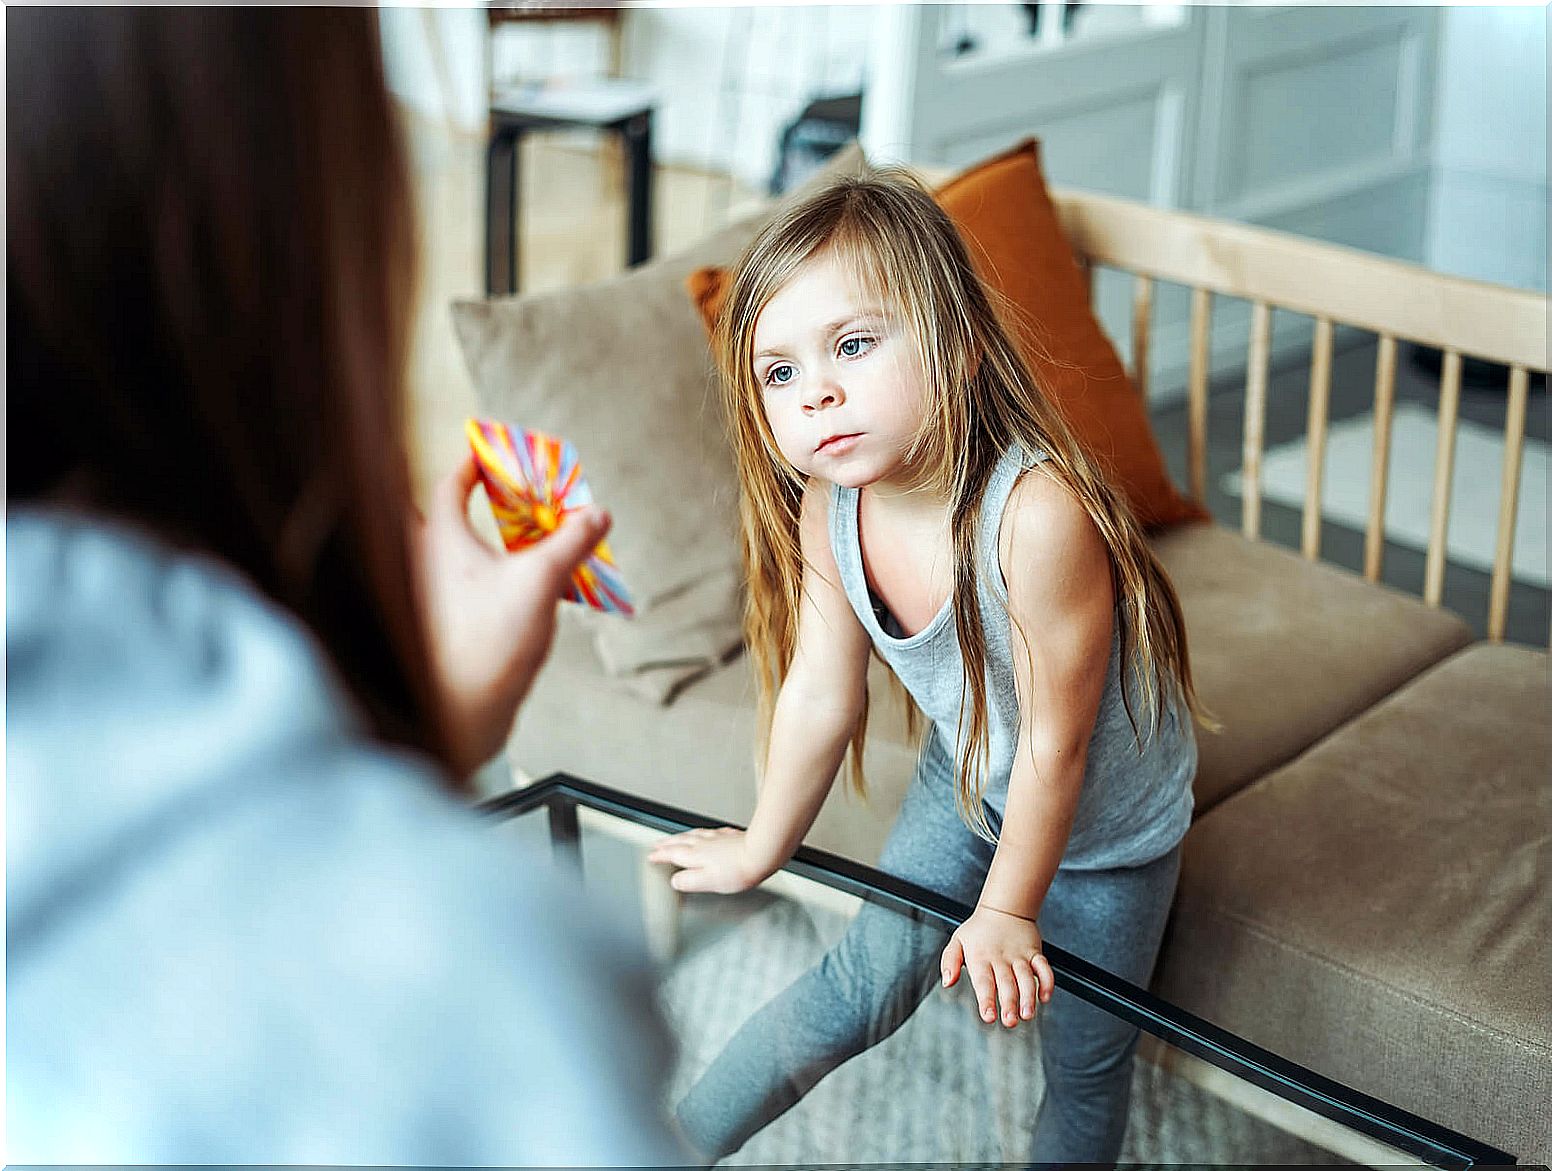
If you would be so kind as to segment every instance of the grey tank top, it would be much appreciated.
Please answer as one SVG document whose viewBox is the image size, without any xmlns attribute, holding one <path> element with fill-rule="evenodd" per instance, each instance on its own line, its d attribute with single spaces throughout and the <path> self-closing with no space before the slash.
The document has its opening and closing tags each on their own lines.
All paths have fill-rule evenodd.
<svg viewBox="0 0 1552 1171">
<path fill-rule="evenodd" d="M 1084 780 L 1062 867 L 1085 870 L 1140 865 L 1167 853 L 1184 835 L 1191 821 L 1197 753 L 1193 724 L 1173 688 L 1164 698 L 1166 712 L 1158 733 L 1150 737 L 1136 683 L 1129 685 L 1143 746 L 1140 751 L 1122 697 L 1120 621 L 1115 623 L 1106 681 L 1088 750 Z M 841 580 L 852 607 L 882 658 L 893 670 L 932 725 L 920 766 L 953 777 L 964 670 L 951 598 L 924 629 L 908 637 L 872 594 L 864 570 L 858 532 L 858 490 L 833 485 L 830 500 L 830 537 Z M 997 541 L 1005 506 L 1021 472 L 1048 457 L 1015 449 L 1005 453 L 991 474 L 984 496 L 978 546 L 978 604 L 985 628 L 989 753 L 983 800 L 1000 816 L 1005 807 L 1019 724 L 1006 586 Z"/>
</svg>

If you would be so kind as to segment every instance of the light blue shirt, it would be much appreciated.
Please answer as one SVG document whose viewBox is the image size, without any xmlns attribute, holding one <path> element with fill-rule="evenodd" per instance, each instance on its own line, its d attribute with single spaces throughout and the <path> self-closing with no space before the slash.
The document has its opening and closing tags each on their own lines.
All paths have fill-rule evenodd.
<svg viewBox="0 0 1552 1171">
<path fill-rule="evenodd" d="M 439 790 L 427 761 L 372 742 L 304 626 L 219 563 L 172 550 L 130 528 L 60 512 L 13 510 L 7 517 L 7 1077 L 9 1160 L 29 1163 L 660 1164 L 690 1161 L 667 1129 L 657 1094 L 672 1060 L 645 959 L 532 859 Z"/>
</svg>

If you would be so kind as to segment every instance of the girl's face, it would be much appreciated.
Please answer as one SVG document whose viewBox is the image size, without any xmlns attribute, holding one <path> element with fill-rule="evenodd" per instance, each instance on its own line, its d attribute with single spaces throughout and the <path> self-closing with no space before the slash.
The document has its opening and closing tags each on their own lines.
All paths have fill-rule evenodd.
<svg viewBox="0 0 1552 1171">
<path fill-rule="evenodd" d="M 814 256 L 769 300 L 757 318 L 753 342 L 753 373 L 772 433 L 784 458 L 799 471 L 849 488 L 882 483 L 909 486 L 906 453 L 915 438 L 926 407 L 926 386 L 918 351 L 897 309 L 865 295 L 847 266 L 827 248 Z"/>
</svg>

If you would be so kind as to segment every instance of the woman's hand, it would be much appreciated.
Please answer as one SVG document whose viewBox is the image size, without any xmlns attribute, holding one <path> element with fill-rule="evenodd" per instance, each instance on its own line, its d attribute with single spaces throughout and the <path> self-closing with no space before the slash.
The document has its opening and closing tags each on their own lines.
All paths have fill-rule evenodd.
<svg viewBox="0 0 1552 1171">
<path fill-rule="evenodd" d="M 426 517 L 412 524 L 412 547 L 417 560 L 433 658 L 448 708 L 460 769 L 471 771 L 499 752 L 522 702 L 545 659 L 553 637 L 557 604 L 567 591 L 571 572 L 590 554 L 609 529 L 611 519 L 601 508 L 587 508 L 567 518 L 554 533 L 518 554 L 492 548 L 474 529 L 467 515 L 468 500 L 479 475 L 472 453 L 436 486 Z"/>
<path fill-rule="evenodd" d="M 941 958 L 943 986 L 948 988 L 957 982 L 961 970 L 968 970 L 983 1021 L 996 1022 L 1000 1003 L 1002 1023 L 1008 1027 L 1033 1019 L 1038 1004 L 1048 1003 L 1055 987 L 1054 974 L 1042 951 L 1042 938 L 1034 921 L 980 905 L 954 933 Z"/>
<path fill-rule="evenodd" d="M 745 831 L 726 827 L 717 829 L 696 829 L 667 838 L 657 844 L 648 856 L 650 862 L 671 864 L 681 868 L 669 879 L 673 888 L 680 891 L 736 893 L 757 885 L 777 869 L 751 857 Z"/>
</svg>

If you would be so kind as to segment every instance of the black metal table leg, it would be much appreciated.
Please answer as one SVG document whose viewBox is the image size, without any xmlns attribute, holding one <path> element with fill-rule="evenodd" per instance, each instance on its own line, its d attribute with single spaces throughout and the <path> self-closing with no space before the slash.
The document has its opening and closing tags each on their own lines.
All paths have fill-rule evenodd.
<svg viewBox="0 0 1552 1171">
<path fill-rule="evenodd" d="M 650 259 L 653 251 L 652 180 L 653 167 L 651 139 L 652 114 L 650 110 L 629 119 L 620 129 L 629 155 L 628 229 L 627 266 L 633 266 Z"/>
<path fill-rule="evenodd" d="M 577 806 L 573 803 L 557 800 L 549 803 L 548 809 L 552 849 L 552 854 L 557 863 L 570 868 L 580 875 L 581 865 L 580 832 Z"/>
<path fill-rule="evenodd" d="M 653 255 L 653 242 L 651 109 L 623 119 L 605 123 L 502 111 L 494 114 L 487 156 L 486 273 L 487 297 L 516 294 L 519 286 L 520 188 L 520 146 L 523 132 L 586 125 L 619 133 L 628 155 L 627 228 L 627 267 L 643 263 Z"/>
<path fill-rule="evenodd" d="M 509 124 L 493 128 L 487 154 L 486 279 L 487 296 L 516 293 L 518 284 L 518 240 L 519 148 L 522 130 Z"/>
</svg>

